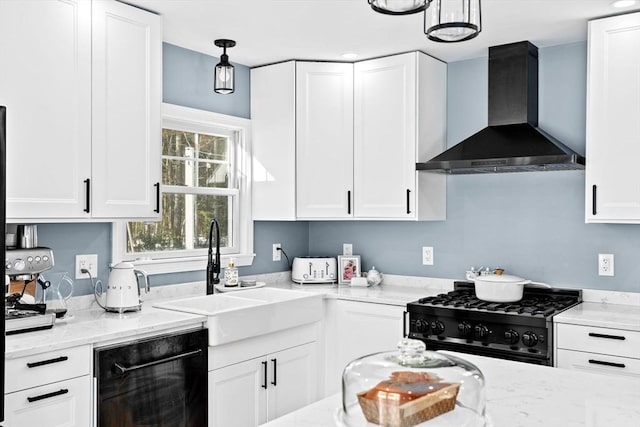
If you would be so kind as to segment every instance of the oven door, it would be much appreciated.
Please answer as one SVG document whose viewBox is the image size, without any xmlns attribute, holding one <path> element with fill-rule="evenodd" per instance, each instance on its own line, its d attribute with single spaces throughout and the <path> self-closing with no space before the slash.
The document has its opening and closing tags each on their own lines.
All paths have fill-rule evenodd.
<svg viewBox="0 0 640 427">
<path fill-rule="evenodd" d="M 192 332 L 158 337 L 111 347 L 96 349 L 94 356 L 95 360 L 95 375 L 97 379 L 97 427 L 145 427 L 149 426 L 162 427 L 201 427 L 207 425 L 207 334 L 205 329 Z"/>
</svg>

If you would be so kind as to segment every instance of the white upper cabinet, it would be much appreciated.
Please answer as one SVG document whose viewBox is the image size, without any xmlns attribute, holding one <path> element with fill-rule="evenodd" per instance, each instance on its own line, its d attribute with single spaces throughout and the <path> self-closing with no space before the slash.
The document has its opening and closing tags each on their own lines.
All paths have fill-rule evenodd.
<svg viewBox="0 0 640 427">
<path fill-rule="evenodd" d="M 446 177 L 433 174 L 417 173 L 415 169 L 416 158 L 430 158 L 440 153 L 445 147 L 446 105 L 446 64 L 422 53 L 414 52 L 355 63 L 354 68 L 355 96 L 354 159 L 355 214 L 359 218 L 442 220 L 446 218 Z"/>
<path fill-rule="evenodd" d="M 252 186 L 252 215 L 254 220 L 296 220 L 295 191 L 296 170 L 295 163 L 296 150 L 295 95 L 296 82 L 295 77 L 296 66 L 294 60 L 282 63 L 251 69 L 251 111 L 252 133 Z"/>
<path fill-rule="evenodd" d="M 640 170 L 637 166 L 637 160 L 640 156 L 640 71 L 640 13 L 629 14 L 589 21 L 589 49 L 588 70 L 586 156 L 586 222 L 629 223 L 640 223 Z"/>
<path fill-rule="evenodd" d="M 91 3 L 83 0 L 73 1 L 0 1 L 0 105 L 7 106 L 7 218 L 87 218 L 85 185 L 83 181 L 91 176 Z"/>
<path fill-rule="evenodd" d="M 302 219 L 325 218 L 347 218 L 353 216 L 353 169 L 354 161 L 353 138 L 353 64 L 345 63 L 297 62 L 296 74 L 296 150 L 297 184 L 296 193 L 297 217 Z"/>
<path fill-rule="evenodd" d="M 355 63 L 289 62 L 252 69 L 252 113 L 254 144 L 254 174 L 253 217 L 262 220 L 327 219 L 380 219 L 443 220 L 446 216 L 446 177 L 440 174 L 417 173 L 415 169 L 416 159 L 431 158 L 444 150 L 446 125 L 446 64 L 422 53 L 415 52 Z"/>
<path fill-rule="evenodd" d="M 159 218 L 160 203 L 159 188 L 161 177 L 161 139 L 162 49 L 161 18 L 157 15 L 117 2 L 106 0 L 93 2 L 92 82 L 92 216 L 102 218 L 132 217 L 137 218 Z"/>
<path fill-rule="evenodd" d="M 157 192 L 160 177 L 161 130 L 160 123 L 161 89 L 161 17 L 115 1 L 0 1 L 0 104 L 7 106 L 7 218 L 11 221 L 34 221 L 122 218 L 154 219 L 159 218 Z"/>
</svg>

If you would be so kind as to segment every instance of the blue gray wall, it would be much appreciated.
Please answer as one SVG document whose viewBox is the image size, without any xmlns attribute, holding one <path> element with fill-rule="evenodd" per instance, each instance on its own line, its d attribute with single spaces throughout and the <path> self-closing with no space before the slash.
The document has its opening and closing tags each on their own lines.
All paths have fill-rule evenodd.
<svg viewBox="0 0 640 427">
<path fill-rule="evenodd" d="M 584 224 L 584 172 L 573 171 L 448 177 L 448 220 L 443 222 L 256 222 L 254 232 L 255 265 L 241 268 L 241 275 L 285 271 L 287 262 L 271 262 L 271 243 L 280 242 L 289 256 L 312 254 L 330 255 L 341 253 L 343 243 L 353 243 L 354 253 L 362 255 L 363 268 L 374 266 L 387 273 L 460 279 L 469 266 L 500 266 L 512 273 L 558 286 L 634 291 L 640 292 L 640 225 Z M 580 153 L 585 153 L 586 42 L 540 49 L 540 126 Z M 215 95 L 212 90 L 212 68 L 217 58 L 171 45 L 164 44 L 164 100 L 171 103 L 248 118 L 250 112 L 249 71 L 247 67 L 236 64 L 237 88 L 233 95 Z M 448 146 L 452 145 L 487 125 L 487 59 L 481 58 L 449 64 L 448 111 Z M 54 248 L 58 271 L 73 271 L 76 253 L 99 253 L 102 281 L 108 278 L 107 265 L 110 261 L 110 224 L 41 224 L 39 228 L 40 244 Z M 153 286 L 205 279 L 203 271 L 197 272 L 152 276 L 150 281 Z M 597 253 L 614 253 L 616 277 L 598 277 L 597 272 Z M 422 266 L 420 256 L 421 246 L 434 246 L 435 266 Z M 91 289 L 87 280 L 78 280 L 76 294 L 90 294 Z"/>
</svg>

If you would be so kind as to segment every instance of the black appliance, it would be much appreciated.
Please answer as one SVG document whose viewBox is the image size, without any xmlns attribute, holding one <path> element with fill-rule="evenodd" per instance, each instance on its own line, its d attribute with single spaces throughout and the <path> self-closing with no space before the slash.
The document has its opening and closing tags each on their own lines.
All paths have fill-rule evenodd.
<svg viewBox="0 0 640 427">
<path fill-rule="evenodd" d="M 430 160 L 416 165 L 416 170 L 456 174 L 584 169 L 585 158 L 564 145 L 538 127 L 538 48 L 528 41 L 489 47 L 488 76 L 488 127 L 478 132 Z"/>
<path fill-rule="evenodd" d="M 207 425 L 207 394 L 208 390 L 207 361 L 207 329 L 202 329 L 194 331 L 167 335 L 96 349 L 94 353 L 94 375 L 97 379 L 97 427 L 120 426 L 134 427 L 159 426 L 201 427 Z"/>
<path fill-rule="evenodd" d="M 5 127 L 6 121 L 6 107 L 0 105 L 0 219 L 2 226 L 3 234 L 0 243 L 0 252 L 4 259 L 5 249 L 5 237 L 4 239 L 6 224 L 6 131 Z M 1 319 L 0 324 L 2 359 L 0 363 L 0 422 L 4 421 L 4 366 L 5 344 L 5 320 Z M 4 312 L 4 298 L 0 298 L 2 301 Z M 5 261 L 3 258 L 3 265 L 5 265 Z"/>
<path fill-rule="evenodd" d="M 473 282 L 454 282 L 454 290 L 445 294 L 427 297 L 407 304 L 407 312 L 409 316 L 409 338 L 418 339 L 424 342 L 429 350 L 448 350 L 543 365 L 553 366 L 553 316 L 582 302 L 582 291 L 575 289 L 543 288 L 525 287 L 522 300 L 516 302 L 502 303 L 494 303 L 480 300 L 476 297 Z"/>
</svg>

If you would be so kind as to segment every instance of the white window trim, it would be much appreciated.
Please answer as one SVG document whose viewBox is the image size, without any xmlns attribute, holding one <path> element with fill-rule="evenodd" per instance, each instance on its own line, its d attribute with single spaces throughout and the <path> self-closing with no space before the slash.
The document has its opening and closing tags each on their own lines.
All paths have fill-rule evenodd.
<svg viewBox="0 0 640 427">
<path fill-rule="evenodd" d="M 242 207 L 240 211 L 239 238 L 239 253 L 229 254 L 221 253 L 221 262 L 223 266 L 233 257 L 236 266 L 251 266 L 255 255 L 253 251 L 253 223 L 251 211 L 251 123 L 248 119 L 200 110 L 171 104 L 163 103 L 162 107 L 163 125 L 181 123 L 190 126 L 192 130 L 202 129 L 209 124 L 235 131 L 240 131 L 240 139 L 238 143 L 238 164 L 241 168 L 237 178 L 240 195 L 239 200 Z M 134 259 L 126 255 L 125 221 L 117 221 L 112 224 L 112 264 L 124 261 L 132 262 L 135 266 L 144 270 L 149 274 L 162 274 L 206 270 L 207 255 L 164 259 Z"/>
</svg>

